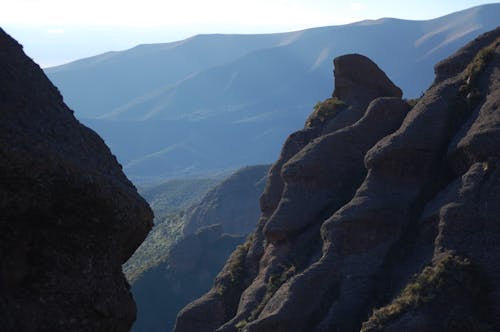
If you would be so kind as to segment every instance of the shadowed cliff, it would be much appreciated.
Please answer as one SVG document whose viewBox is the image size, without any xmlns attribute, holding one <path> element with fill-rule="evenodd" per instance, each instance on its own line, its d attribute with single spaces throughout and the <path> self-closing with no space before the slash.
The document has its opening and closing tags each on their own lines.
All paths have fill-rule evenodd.
<svg viewBox="0 0 500 332">
<path fill-rule="evenodd" d="M 454 331 L 459 330 L 496 331 L 500 329 L 500 270 L 499 266 L 500 226 L 498 201 L 500 197 L 500 113 L 498 109 L 500 101 L 500 28 L 480 36 L 435 67 L 436 79 L 422 97 L 412 104 L 401 99 L 401 92 L 373 62 L 360 55 L 346 55 L 335 59 L 335 88 L 333 97 L 318 105 L 303 129 L 291 135 L 284 144 L 280 157 L 271 169 L 265 191 L 261 198 L 261 217 L 252 237 L 232 254 L 208 293 L 183 309 L 177 317 L 175 332 L 200 331 Z"/>
<path fill-rule="evenodd" d="M 135 319 L 136 309 L 121 267 L 143 240 L 151 227 L 153 216 L 148 206 L 125 176 L 116 159 L 98 135 L 78 122 L 58 91 L 50 82 L 39 67 L 24 54 L 20 45 L 0 29 L 0 294 L 0 331 L 128 331 Z"/>
</svg>

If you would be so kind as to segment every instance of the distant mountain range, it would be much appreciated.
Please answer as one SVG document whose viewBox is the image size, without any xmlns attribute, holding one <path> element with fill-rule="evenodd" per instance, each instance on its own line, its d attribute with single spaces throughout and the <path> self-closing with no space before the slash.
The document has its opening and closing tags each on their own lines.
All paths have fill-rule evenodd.
<svg viewBox="0 0 500 332">
<path fill-rule="evenodd" d="M 433 65 L 479 34 L 497 27 L 500 14 L 500 3 L 476 7 L 428 21 L 411 21 L 388 18 L 339 26 L 324 27 L 286 33 L 255 35 L 200 35 L 174 43 L 143 45 L 121 52 L 111 52 L 44 70 L 49 77 L 60 90 L 78 118 L 100 134 L 121 161 L 128 176 L 137 183 L 161 179 L 218 173 L 249 164 L 268 163 L 275 159 L 287 134 L 302 127 L 305 119 L 316 102 L 330 96 L 332 88 L 332 58 L 345 53 L 361 53 L 373 59 L 404 92 L 405 97 L 410 98 L 420 96 L 433 80 Z"/>
</svg>

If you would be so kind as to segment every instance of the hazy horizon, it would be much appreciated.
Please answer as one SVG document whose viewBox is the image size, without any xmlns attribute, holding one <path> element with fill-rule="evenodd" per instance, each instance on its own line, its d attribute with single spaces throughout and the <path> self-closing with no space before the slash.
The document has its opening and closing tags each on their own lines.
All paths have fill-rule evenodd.
<svg viewBox="0 0 500 332">
<path fill-rule="evenodd" d="M 39 0 L 5 1 L 0 18 L 0 26 L 22 44 L 26 53 L 42 67 L 56 66 L 76 60 L 110 51 L 118 51 L 128 49 L 139 44 L 163 43 L 181 40 L 197 34 L 209 34 L 214 33 L 237 34 L 275 33 L 301 30 L 315 27 L 347 24 L 367 20 L 374 20 L 386 17 L 411 20 L 425 20 L 435 18 L 483 4 L 500 2 L 494 1 L 467 0 L 434 2 L 429 0 L 408 2 L 403 6 L 395 0 L 376 1 L 308 1 L 302 0 L 284 1 L 280 0 L 264 1 L 257 1 L 250 4 L 237 1 L 217 0 L 209 5 L 195 0 L 179 3 L 164 1 L 149 0 L 141 2 L 141 6 L 131 1 L 111 1 L 101 4 L 96 0 L 69 3 L 58 0 L 43 1 Z"/>
</svg>

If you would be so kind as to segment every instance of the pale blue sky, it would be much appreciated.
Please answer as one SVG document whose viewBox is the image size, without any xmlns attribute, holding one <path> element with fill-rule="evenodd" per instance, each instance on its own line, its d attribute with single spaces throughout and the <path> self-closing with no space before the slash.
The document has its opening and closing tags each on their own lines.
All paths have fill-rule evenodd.
<svg viewBox="0 0 500 332">
<path fill-rule="evenodd" d="M 417 1 L 383 0 L 374 1 L 364 0 L 341 1 L 331 0 L 210 0 L 184 0 L 180 1 L 154 0 L 0 0 L 0 26 L 24 45 L 26 52 L 42 66 L 56 65 L 84 57 L 112 50 L 122 50 L 140 43 L 167 42 L 182 39 L 198 33 L 263 33 L 288 31 L 320 26 L 343 24 L 368 19 L 377 19 L 383 17 L 391 17 L 416 20 L 430 19 L 482 4 L 500 2 L 496 1 L 464 0 L 421 0 Z"/>
</svg>

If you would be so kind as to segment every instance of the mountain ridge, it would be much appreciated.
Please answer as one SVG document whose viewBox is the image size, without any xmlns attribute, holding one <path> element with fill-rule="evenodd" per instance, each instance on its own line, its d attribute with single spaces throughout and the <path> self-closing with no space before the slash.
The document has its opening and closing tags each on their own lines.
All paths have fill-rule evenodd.
<svg viewBox="0 0 500 332">
<path fill-rule="evenodd" d="M 402 89 L 407 97 L 418 97 L 432 81 L 432 65 L 450 54 L 479 33 L 496 27 L 500 8 L 499 3 L 477 7 L 428 21 L 409 21 L 393 19 L 310 29 L 302 31 L 269 35 L 204 35 L 196 36 L 173 45 L 147 45 L 115 54 L 108 65 L 98 65 L 78 71 L 47 68 L 46 72 L 61 90 L 80 119 L 101 134 L 114 150 L 129 176 L 138 183 L 153 178 L 169 178 L 206 175 L 211 171 L 235 169 L 246 165 L 268 163 L 278 155 L 280 144 L 290 132 L 299 129 L 311 106 L 329 94 L 331 89 L 330 59 L 343 53 L 365 53 L 383 68 Z M 246 152 L 247 156 L 242 158 L 222 153 L 234 149 Z M 207 158 L 200 164 L 197 158 L 206 151 L 218 158 Z M 224 125 L 228 132 L 225 137 L 216 132 L 219 125 Z M 208 147 L 204 145 L 207 136 L 219 137 Z M 128 142 L 127 135 L 142 137 L 140 142 Z M 138 123 L 135 128 L 130 128 L 130 122 Z M 179 133 L 171 136 L 167 131 Z M 142 57 L 141 52 L 150 54 Z"/>
</svg>

